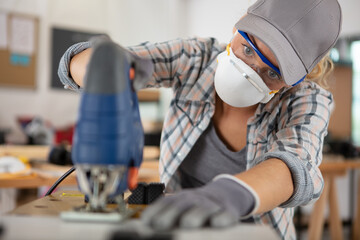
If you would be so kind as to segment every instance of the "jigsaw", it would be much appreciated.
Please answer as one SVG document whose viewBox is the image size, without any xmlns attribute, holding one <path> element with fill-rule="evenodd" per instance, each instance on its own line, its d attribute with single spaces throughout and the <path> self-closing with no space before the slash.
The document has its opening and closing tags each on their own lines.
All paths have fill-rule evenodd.
<svg viewBox="0 0 360 240">
<path fill-rule="evenodd" d="M 116 44 L 110 40 L 101 40 L 94 45 L 84 80 L 84 88 L 81 95 L 79 113 L 73 140 L 72 153 L 72 159 L 76 168 L 79 188 L 89 200 L 88 204 L 69 212 L 63 212 L 61 217 L 66 220 L 86 220 L 117 221 L 122 219 L 128 215 L 122 194 L 127 190 L 129 185 L 136 185 L 134 177 L 137 169 L 139 168 L 143 158 L 144 136 L 139 110 L 137 95 L 134 89 L 132 80 L 136 74 L 136 59 L 131 56 L 128 51 Z M 107 209 L 107 204 L 110 198 L 115 200 L 118 205 L 116 209 Z M 139 73 L 140 75 L 149 77 L 150 74 Z"/>
</svg>

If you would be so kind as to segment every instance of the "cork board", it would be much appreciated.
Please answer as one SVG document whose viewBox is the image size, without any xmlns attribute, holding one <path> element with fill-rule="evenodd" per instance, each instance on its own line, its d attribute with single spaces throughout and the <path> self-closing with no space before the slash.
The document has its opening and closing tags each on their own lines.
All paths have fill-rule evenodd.
<svg viewBox="0 0 360 240">
<path fill-rule="evenodd" d="M 0 48 L 0 70 L 1 74 L 0 81 L 0 85 L 3 86 L 27 88 L 36 88 L 36 72 L 37 58 L 38 36 L 38 29 L 39 21 L 36 17 L 20 14 L 0 12 L 2 28 L 3 33 L 0 33 L 3 37 Z"/>
</svg>

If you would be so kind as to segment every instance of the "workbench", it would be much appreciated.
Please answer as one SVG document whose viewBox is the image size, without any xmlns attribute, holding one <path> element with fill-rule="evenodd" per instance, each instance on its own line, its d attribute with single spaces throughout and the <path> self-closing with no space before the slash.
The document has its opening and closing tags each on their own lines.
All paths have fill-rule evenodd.
<svg viewBox="0 0 360 240">
<path fill-rule="evenodd" d="M 322 164 L 319 166 L 324 178 L 324 189 L 321 197 L 315 204 L 309 222 L 309 239 L 316 240 L 322 239 L 323 228 L 325 221 L 324 212 L 327 204 L 329 204 L 329 214 L 330 232 L 333 239 L 343 239 L 343 230 L 338 208 L 337 193 L 335 182 L 336 177 L 342 177 L 346 174 L 348 170 L 360 169 L 360 159 L 346 159 L 337 155 L 324 155 Z M 154 147 L 145 147 L 144 152 L 144 160 L 139 172 L 139 182 L 159 182 L 158 167 L 158 163 L 159 149 Z M 12 187 L 17 188 L 26 188 L 52 185 L 57 179 L 57 177 L 45 176 L 35 172 L 30 175 L 11 179 L 4 181 L 0 181 L 0 188 Z M 35 159 L 46 159 L 49 152 L 49 146 L 0 146 L 0 156 L 8 154 L 16 156 L 26 156 Z M 360 178 L 358 178 L 357 203 L 357 208 L 353 222 L 352 233 L 354 239 L 360 239 Z M 76 185 L 76 178 L 74 173 L 61 183 L 61 186 L 68 185 Z M 17 211 L 24 208 L 20 206 Z M 64 173 L 68 168 L 63 168 Z"/>
<path fill-rule="evenodd" d="M 308 238 L 311 240 L 321 240 L 322 238 L 323 227 L 325 222 L 325 217 L 324 213 L 327 205 L 329 206 L 329 222 L 331 239 L 341 240 L 344 239 L 344 234 L 342 226 L 342 223 L 339 212 L 337 190 L 335 181 L 338 177 L 342 177 L 350 170 L 356 170 L 360 169 L 360 158 L 346 159 L 339 155 L 324 155 L 322 163 L 319 167 L 324 179 L 324 188 L 322 194 L 319 199 L 314 205 L 309 224 L 309 234 Z M 352 240 L 360 240 L 360 177 L 358 177 L 356 204 L 356 210 L 352 225 Z"/>
<path fill-rule="evenodd" d="M 123 231 L 133 230 L 141 232 L 152 231 L 141 223 L 139 219 L 131 219 L 122 223 L 93 223 L 65 222 L 61 220 L 59 216 L 60 212 L 69 210 L 76 206 L 80 206 L 84 204 L 84 196 L 79 192 L 68 191 L 64 192 L 60 191 L 36 200 L 24 205 L 20 206 L 8 214 L 1 216 L 0 224 L 4 226 L 4 236 L 0 236 L 1 240 L 18 239 L 34 239 L 38 240 L 45 239 L 64 239 L 68 240 L 75 239 L 108 239 L 114 231 Z M 240 224 L 240 225 L 225 229 L 218 230 L 214 229 L 206 229 L 191 231 L 177 231 L 173 233 L 176 239 L 234 239 L 240 236 L 246 239 L 279 239 L 278 236 L 270 226 L 258 226 L 251 224 Z M 150 182 L 159 182 L 158 165 L 158 161 L 153 161 L 158 159 L 159 152 L 158 148 L 150 147 L 145 147 L 144 152 L 144 159 L 139 172 L 139 181 Z M 0 188 L 9 187 L 27 188 L 53 184 L 57 178 L 35 173 L 31 175 L 15 178 L 4 181 L 0 181 Z M 0 146 L 0 155 L 26 156 L 30 159 L 46 159 L 48 155 L 50 148 L 46 146 Z M 75 176 L 73 172 L 60 186 L 76 184 Z M 66 171 L 66 166 L 61 171 Z"/>
<path fill-rule="evenodd" d="M 30 239 L 43 240 L 54 239 L 52 240 L 93 239 L 111 239 L 111 235 L 116 231 L 135 231 L 144 234 L 152 234 L 153 231 L 146 226 L 138 219 L 134 218 L 118 223 L 84 222 L 66 222 L 59 218 L 60 212 L 70 210 L 72 207 L 84 205 L 84 196 L 78 192 L 69 191 L 67 192 L 58 192 L 52 195 L 38 199 L 22 206 L 2 217 L 0 221 L 4 228 L 4 236 L 0 236 L 0 239 L 5 240 L 21 239 L 25 240 Z M 240 224 L 235 226 L 223 229 L 213 229 L 205 228 L 197 230 L 177 230 L 171 233 L 174 239 L 178 240 L 193 239 L 202 239 L 206 240 L 217 239 L 261 239 L 274 240 L 280 238 L 270 226 L 262 226 L 251 224 Z"/>
<path fill-rule="evenodd" d="M 61 166 L 48 163 L 47 160 L 50 150 L 50 146 L 44 146 L 4 145 L 0 145 L 0 156 L 10 155 L 11 156 L 25 157 L 29 159 L 32 168 L 29 174 L 14 177 L 10 177 L 6 179 L 0 179 L 0 188 L 35 188 L 43 186 L 50 186 L 54 184 L 59 177 L 72 167 L 70 166 Z M 159 150 L 157 147 L 144 147 L 144 160 L 139 175 L 139 182 L 159 182 L 158 164 L 154 162 L 158 160 Z M 76 177 L 76 173 L 74 172 L 65 179 L 61 184 L 61 186 L 73 186 L 77 185 Z"/>
</svg>

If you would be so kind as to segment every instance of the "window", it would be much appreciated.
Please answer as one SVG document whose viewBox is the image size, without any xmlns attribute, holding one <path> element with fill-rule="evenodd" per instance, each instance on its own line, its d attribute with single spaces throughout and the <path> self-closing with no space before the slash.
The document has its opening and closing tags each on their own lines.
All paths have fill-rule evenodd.
<svg viewBox="0 0 360 240">
<path fill-rule="evenodd" d="M 356 41 L 352 41 L 350 49 L 352 62 L 353 64 L 353 71 L 352 96 L 353 100 L 352 101 L 352 139 L 354 144 L 358 146 L 360 146 L 360 40 Z"/>
</svg>

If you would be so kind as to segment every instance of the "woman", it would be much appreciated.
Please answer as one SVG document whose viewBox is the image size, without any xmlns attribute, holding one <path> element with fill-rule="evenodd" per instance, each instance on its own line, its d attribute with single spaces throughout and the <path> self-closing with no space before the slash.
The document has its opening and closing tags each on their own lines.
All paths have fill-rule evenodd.
<svg viewBox="0 0 360 240">
<path fill-rule="evenodd" d="M 248 9 L 248 13 L 235 24 L 233 37 L 227 47 L 210 38 L 180 39 L 158 44 L 145 43 L 128 49 L 131 55 L 152 60 L 153 72 L 151 80 L 146 83 L 134 82 L 135 86 L 150 87 L 171 87 L 175 93 L 164 122 L 161 145 L 160 168 L 161 179 L 169 192 L 187 188 L 159 201 L 145 211 L 142 217 L 144 222 L 157 229 L 169 229 L 173 227 L 193 228 L 208 225 L 216 227 L 228 226 L 240 220 L 271 225 L 283 239 L 295 239 L 296 235 L 292 219 L 295 207 L 313 202 L 319 198 L 323 187 L 323 179 L 318 167 L 322 159 L 322 147 L 332 106 L 332 95 L 314 82 L 324 80 L 332 67 L 331 62 L 326 55 L 338 38 L 341 25 L 341 11 L 337 0 L 259 0 Z M 66 88 L 80 89 L 86 66 L 91 54 L 91 43 L 80 43 L 70 47 L 60 62 L 59 75 Z"/>
</svg>

